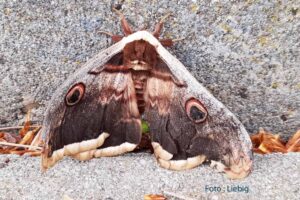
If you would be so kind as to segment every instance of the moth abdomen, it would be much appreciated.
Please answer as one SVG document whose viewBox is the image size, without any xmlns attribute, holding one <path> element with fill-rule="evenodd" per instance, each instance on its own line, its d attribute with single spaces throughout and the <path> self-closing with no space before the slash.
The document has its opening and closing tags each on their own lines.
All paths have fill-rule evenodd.
<svg viewBox="0 0 300 200">
<path fill-rule="evenodd" d="M 144 113 L 145 109 L 145 105 L 144 92 L 146 87 L 146 83 L 149 75 L 149 71 L 137 71 L 133 70 L 132 73 L 132 77 L 134 85 L 137 102 L 138 109 L 141 116 Z"/>
</svg>

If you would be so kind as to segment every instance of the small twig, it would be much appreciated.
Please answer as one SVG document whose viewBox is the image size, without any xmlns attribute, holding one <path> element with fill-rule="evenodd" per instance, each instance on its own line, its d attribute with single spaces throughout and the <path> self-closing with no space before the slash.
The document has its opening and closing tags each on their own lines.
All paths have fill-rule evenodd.
<svg viewBox="0 0 300 200">
<path fill-rule="evenodd" d="M 17 129 L 21 129 L 25 126 L 14 126 L 10 127 L 1 127 L 0 130 L 1 131 L 13 130 Z M 32 128 L 40 128 L 43 126 L 39 125 L 32 125 L 28 127 Z"/>
<path fill-rule="evenodd" d="M 40 152 L 43 148 L 38 146 L 26 145 L 22 144 L 18 144 L 6 142 L 0 142 L 0 145 L 12 146 L 17 147 L 30 148 L 34 150 L 39 150 Z"/>
<path fill-rule="evenodd" d="M 30 146 L 39 146 L 39 143 L 40 145 L 42 141 L 41 134 L 41 130 L 43 129 L 40 129 L 33 139 L 31 143 L 30 142 Z M 28 149 L 31 150 L 31 148 Z"/>
</svg>

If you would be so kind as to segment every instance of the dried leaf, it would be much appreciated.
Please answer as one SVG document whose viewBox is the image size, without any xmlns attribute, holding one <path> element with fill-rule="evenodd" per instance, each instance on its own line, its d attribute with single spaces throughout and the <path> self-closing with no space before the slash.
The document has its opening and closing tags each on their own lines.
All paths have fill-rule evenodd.
<svg viewBox="0 0 300 200">
<path fill-rule="evenodd" d="M 7 142 L 16 143 L 20 141 L 21 139 L 21 137 L 15 134 L 11 133 L 4 132 L 0 132 L 0 139 L 5 140 Z"/>
<path fill-rule="evenodd" d="M 0 149 L 0 154 L 9 154 L 9 149 Z"/>
<path fill-rule="evenodd" d="M 273 135 L 270 133 L 267 133 L 263 134 L 263 139 L 259 147 L 257 148 L 259 149 L 266 153 L 278 152 L 285 153 L 286 153 L 286 151 L 284 143 L 280 140 L 279 135 Z"/>
<path fill-rule="evenodd" d="M 31 110 L 29 110 L 26 116 L 24 127 L 19 131 L 19 135 L 23 138 L 28 131 L 29 131 L 31 122 L 30 123 L 31 114 Z"/>
<path fill-rule="evenodd" d="M 146 194 L 148 195 L 144 195 L 144 200 L 166 200 L 167 198 L 162 195 L 156 194 Z"/>
<path fill-rule="evenodd" d="M 41 151 L 32 151 L 28 150 L 31 152 L 27 152 L 22 155 L 27 156 L 31 156 L 32 157 L 41 156 Z"/>
<path fill-rule="evenodd" d="M 266 130 L 261 129 L 257 134 L 251 136 L 251 138 L 253 145 L 253 151 L 256 153 L 263 154 L 277 152 L 285 153 L 290 152 L 300 152 L 300 130 L 294 134 L 294 136 L 290 139 L 288 143 L 286 144 L 281 140 L 279 135 L 274 135 L 271 133 L 264 131 Z"/>
<path fill-rule="evenodd" d="M 288 142 L 286 145 L 287 152 L 300 152 L 300 130 L 298 130 Z"/>
<path fill-rule="evenodd" d="M 40 152 L 35 151 L 26 149 L 24 150 L 10 150 L 9 153 L 10 154 L 24 155 L 25 154 L 32 155 L 30 154 L 35 155 L 36 155 L 36 152 L 38 153 L 42 153 L 39 151 Z"/>
<path fill-rule="evenodd" d="M 35 130 L 29 131 L 27 132 L 19 143 L 20 144 L 31 144 L 31 142 L 32 142 L 34 138 L 36 133 L 38 132 L 40 128 L 39 127 L 37 128 L 33 129 Z"/>
<path fill-rule="evenodd" d="M 42 141 L 41 128 L 35 136 L 30 145 L 33 146 L 42 146 L 43 144 L 42 145 Z"/>
<path fill-rule="evenodd" d="M 18 135 L 11 133 L 4 132 L 0 132 L 0 154 L 14 154 L 23 155 L 25 154 L 31 156 L 39 156 L 41 153 L 42 148 L 37 145 L 32 145 L 32 143 L 34 144 L 38 142 L 39 144 L 40 139 L 38 138 L 42 137 L 36 133 L 41 129 L 41 126 L 32 126 L 30 124 L 30 110 L 26 116 L 25 124 L 20 130 Z M 7 130 L 11 130 L 18 129 L 21 127 L 5 127 L 0 129 L 0 131 Z M 36 135 L 38 135 L 36 140 L 34 141 Z M 35 129 L 31 130 L 29 130 L 33 127 Z"/>
</svg>

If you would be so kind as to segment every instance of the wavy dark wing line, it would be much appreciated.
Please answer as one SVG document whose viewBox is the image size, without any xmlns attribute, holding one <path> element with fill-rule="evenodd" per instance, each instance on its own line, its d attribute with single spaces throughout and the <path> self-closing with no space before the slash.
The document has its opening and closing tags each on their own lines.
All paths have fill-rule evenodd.
<svg viewBox="0 0 300 200">
<path fill-rule="evenodd" d="M 87 87 L 83 98 L 79 104 L 73 107 L 67 107 L 62 110 L 63 116 L 61 123 L 56 129 L 49 130 L 48 141 L 47 139 L 48 156 L 51 156 L 52 152 L 62 148 L 66 145 L 96 138 L 102 133 L 105 132 L 109 133 L 110 135 L 105 141 L 101 148 L 112 146 L 117 146 L 125 142 L 138 144 L 141 138 L 141 123 L 136 101 L 133 82 L 132 83 L 131 73 L 125 73 L 121 72 L 115 73 L 109 73 L 104 71 L 96 75 L 89 75 L 94 77 L 91 82 Z"/>
</svg>

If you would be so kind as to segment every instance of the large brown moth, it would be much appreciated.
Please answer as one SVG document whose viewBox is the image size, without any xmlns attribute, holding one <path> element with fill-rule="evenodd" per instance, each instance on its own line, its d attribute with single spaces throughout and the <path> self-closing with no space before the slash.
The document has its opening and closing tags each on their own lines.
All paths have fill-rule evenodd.
<svg viewBox="0 0 300 200">
<path fill-rule="evenodd" d="M 163 26 L 163 19 L 156 25 L 154 32 L 142 31 L 133 32 L 123 15 L 120 13 L 124 36 L 110 35 L 116 43 L 91 59 L 79 70 L 73 75 L 68 78 L 54 94 L 47 110 L 41 134 L 44 145 L 42 156 L 42 168 L 47 169 L 65 156 L 71 156 L 80 160 L 87 160 L 97 157 L 115 156 L 135 150 L 141 139 L 141 120 L 145 120 L 149 125 L 151 139 L 155 157 L 161 167 L 174 170 L 181 170 L 193 168 L 208 160 L 220 170 L 224 171 L 230 178 L 242 178 L 250 174 L 252 163 L 251 142 L 247 132 L 241 123 L 235 116 L 190 74 L 183 64 L 168 52 L 163 46 L 172 46 L 172 40 L 166 39 L 159 39 L 160 32 Z"/>
</svg>

